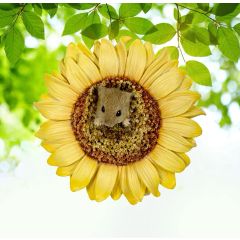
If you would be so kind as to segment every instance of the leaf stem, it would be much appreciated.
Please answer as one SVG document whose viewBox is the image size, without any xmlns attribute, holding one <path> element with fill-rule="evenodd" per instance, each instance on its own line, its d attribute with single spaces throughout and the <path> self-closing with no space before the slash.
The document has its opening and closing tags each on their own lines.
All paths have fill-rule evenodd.
<svg viewBox="0 0 240 240">
<path fill-rule="evenodd" d="M 112 18 L 107 2 L 106 5 L 108 13 L 110 20 L 110 24 L 111 26 Z"/>
<path fill-rule="evenodd" d="M 184 55 L 181 48 L 180 43 L 180 23 L 181 25 L 180 20 L 180 15 L 179 8 L 178 4 L 176 4 L 177 10 L 177 42 L 178 46 L 177 46 L 179 50 L 181 55 L 184 62 L 186 62 L 184 56 Z"/>
<path fill-rule="evenodd" d="M 181 7 L 197 13 L 200 14 L 201 14 L 213 21 L 213 22 L 217 24 L 217 26 L 220 26 L 220 23 L 213 18 L 208 15 L 207 13 L 199 11 L 195 9 L 190 8 L 177 3 L 176 4 L 177 7 Z"/>
<path fill-rule="evenodd" d="M 9 32 L 12 28 L 14 28 L 15 25 L 19 17 L 22 13 L 23 12 L 25 7 L 26 7 L 27 3 L 24 3 L 23 5 L 18 12 L 17 11 L 16 17 L 10 26 L 5 33 L 6 35 L 8 31 Z"/>
</svg>

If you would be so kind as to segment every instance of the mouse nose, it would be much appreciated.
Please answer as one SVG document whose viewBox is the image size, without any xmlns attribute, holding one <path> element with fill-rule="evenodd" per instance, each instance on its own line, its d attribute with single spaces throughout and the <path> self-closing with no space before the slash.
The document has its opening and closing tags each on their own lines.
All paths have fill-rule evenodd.
<svg viewBox="0 0 240 240">
<path fill-rule="evenodd" d="M 107 121 L 105 121 L 105 125 L 109 127 L 113 127 L 115 124 L 111 122 Z"/>
</svg>

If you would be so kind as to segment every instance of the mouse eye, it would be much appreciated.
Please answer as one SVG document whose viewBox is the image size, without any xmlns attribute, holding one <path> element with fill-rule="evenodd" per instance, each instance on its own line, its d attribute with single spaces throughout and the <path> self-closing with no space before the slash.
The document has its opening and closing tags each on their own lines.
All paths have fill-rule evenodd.
<svg viewBox="0 0 240 240">
<path fill-rule="evenodd" d="M 102 106 L 101 111 L 104 112 L 105 112 L 105 108 L 106 107 Z"/>
<path fill-rule="evenodd" d="M 118 117 L 121 116 L 121 110 L 118 110 L 116 113 L 117 118 Z"/>
</svg>

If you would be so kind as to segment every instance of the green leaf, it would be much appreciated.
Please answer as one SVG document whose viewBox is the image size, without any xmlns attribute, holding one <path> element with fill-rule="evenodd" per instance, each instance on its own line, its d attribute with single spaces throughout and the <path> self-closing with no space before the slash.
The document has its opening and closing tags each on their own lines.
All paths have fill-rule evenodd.
<svg viewBox="0 0 240 240">
<path fill-rule="evenodd" d="M 219 44 L 218 46 L 221 52 L 232 61 L 237 62 L 239 57 L 240 57 L 240 52 L 239 41 L 235 34 L 231 29 L 222 27 L 219 27 L 218 30 L 217 34 L 218 44 Z"/>
<path fill-rule="evenodd" d="M 87 18 L 88 14 L 86 13 L 82 13 L 71 16 L 66 23 L 62 34 L 63 36 L 65 35 L 72 34 L 76 32 L 81 30 L 85 25 L 85 22 Z"/>
<path fill-rule="evenodd" d="M 217 45 L 218 41 L 217 43 L 217 29 L 216 25 L 212 22 L 211 21 L 208 25 L 208 28 L 210 40 L 211 44 L 216 45 Z"/>
<path fill-rule="evenodd" d="M 193 30 L 195 34 L 197 40 L 202 43 L 206 45 L 210 45 L 210 38 L 208 30 L 202 27 L 194 27 Z"/>
<path fill-rule="evenodd" d="M 165 49 L 167 49 L 168 53 L 170 54 L 170 58 L 173 59 L 178 59 L 179 57 L 179 52 L 177 47 L 173 46 L 167 46 L 169 47 L 165 47 L 161 49 L 157 52 L 157 56 L 158 55 Z"/>
<path fill-rule="evenodd" d="M 203 23 L 207 23 L 213 21 L 205 16 L 207 15 L 201 14 L 195 14 L 194 12 L 194 17 L 192 21 L 192 24 L 197 24 L 201 25 Z"/>
<path fill-rule="evenodd" d="M 119 29 L 119 33 L 117 37 L 116 38 L 119 42 L 120 37 L 125 36 L 130 36 L 134 41 L 134 39 L 138 39 L 138 36 L 132 32 L 130 31 L 125 29 L 121 29 L 120 31 Z"/>
<path fill-rule="evenodd" d="M 28 32 L 33 36 L 40 39 L 44 39 L 44 25 L 40 17 L 33 12 L 23 12 L 22 16 L 23 22 Z"/>
<path fill-rule="evenodd" d="M 197 3 L 197 6 L 202 10 L 207 12 L 209 9 L 209 3 Z"/>
<path fill-rule="evenodd" d="M 144 13 L 146 13 L 151 9 L 152 5 L 152 3 L 140 3 L 140 5 Z"/>
<path fill-rule="evenodd" d="M 24 7 L 24 11 L 31 11 L 32 9 L 32 4 L 26 4 Z"/>
<path fill-rule="evenodd" d="M 178 21 L 178 18 L 181 19 L 181 15 L 179 11 L 178 12 L 177 8 L 174 8 L 174 10 L 173 15 L 175 20 Z"/>
<path fill-rule="evenodd" d="M 184 7 L 194 9 L 198 8 L 198 7 L 197 3 L 183 3 L 179 4 L 180 7 Z"/>
<path fill-rule="evenodd" d="M 42 3 L 42 7 L 47 11 L 51 18 L 57 13 L 58 5 L 59 4 L 53 3 Z"/>
<path fill-rule="evenodd" d="M 68 3 L 69 6 L 76 9 L 80 10 L 84 10 L 92 8 L 97 5 L 94 3 Z"/>
<path fill-rule="evenodd" d="M 233 27 L 235 31 L 236 31 L 239 36 L 240 36 L 240 23 L 237 24 Z"/>
<path fill-rule="evenodd" d="M 97 12 L 95 11 L 91 12 L 87 17 L 86 22 L 85 20 L 84 25 L 82 29 L 84 29 L 89 26 L 93 24 L 101 23 L 100 17 L 99 16 Z"/>
<path fill-rule="evenodd" d="M 32 5 L 34 9 L 34 12 L 40 16 L 42 15 L 42 5 L 38 3 L 36 3 L 32 4 Z"/>
<path fill-rule="evenodd" d="M 106 25 L 102 24 L 92 24 L 82 31 L 82 35 L 83 35 L 94 40 L 96 40 L 105 36 L 108 34 L 108 27 L 107 29 Z"/>
<path fill-rule="evenodd" d="M 98 7 L 98 12 L 99 10 L 100 14 L 106 18 L 110 19 L 110 15 L 111 17 L 111 19 L 117 19 L 118 17 L 118 15 L 116 11 L 111 5 L 107 4 L 103 4 Z"/>
<path fill-rule="evenodd" d="M 8 32 L 8 33 L 5 40 L 5 52 L 8 59 L 13 66 L 18 60 L 24 49 L 24 39 L 20 31 L 15 27 Z"/>
<path fill-rule="evenodd" d="M 115 20 L 117 21 L 114 21 L 110 24 L 109 29 L 109 38 L 112 40 L 113 39 L 118 35 L 119 31 L 119 21 Z"/>
<path fill-rule="evenodd" d="M 8 11 L 2 10 L 0 8 L 0 28 L 4 27 L 12 23 L 15 18 L 15 17 L 17 13 L 17 11 L 16 10 L 12 10 Z"/>
<path fill-rule="evenodd" d="M 94 42 L 95 41 L 85 36 L 82 36 L 82 39 L 87 47 L 90 49 L 91 49 L 92 45 L 93 47 Z"/>
<path fill-rule="evenodd" d="M 238 7 L 238 3 L 219 3 L 214 6 L 213 13 L 218 16 L 224 16 L 229 14 L 233 12 L 234 12 L 234 10 Z"/>
<path fill-rule="evenodd" d="M 138 3 L 122 3 L 119 9 L 119 14 L 120 18 L 134 17 L 135 16 L 142 11 L 141 5 Z"/>
<path fill-rule="evenodd" d="M 191 78 L 193 81 L 201 85 L 210 86 L 212 86 L 211 76 L 209 71 L 207 67 L 204 64 L 197 61 L 192 60 L 187 62 L 186 63 L 186 69 L 187 73 Z"/>
<path fill-rule="evenodd" d="M 192 22 L 194 18 L 195 15 L 191 12 L 187 14 L 183 16 L 182 16 L 181 20 L 181 24 L 192 24 Z"/>
<path fill-rule="evenodd" d="M 20 4 L 12 3 L 1 3 L 0 5 L 0 9 L 5 10 L 5 11 L 12 10 L 18 8 L 20 8 Z"/>
<path fill-rule="evenodd" d="M 146 35 L 143 38 L 143 40 L 148 41 L 154 44 L 162 44 L 169 41 L 173 38 L 176 33 L 176 31 L 173 27 L 173 26 L 167 23 L 160 23 L 155 26 L 157 29 L 158 30 L 154 32 Z"/>
<path fill-rule="evenodd" d="M 187 39 L 183 37 L 182 36 L 180 40 L 182 45 L 182 46 L 184 50 L 188 55 L 193 56 L 200 57 L 212 55 L 211 54 L 210 48 L 206 45 L 200 42 L 194 42 Z"/>
<path fill-rule="evenodd" d="M 148 20 L 144 18 L 138 17 L 134 17 L 130 18 L 126 18 L 124 22 L 128 29 L 138 34 L 144 34 L 150 30 L 150 29 L 155 26 Z"/>
</svg>

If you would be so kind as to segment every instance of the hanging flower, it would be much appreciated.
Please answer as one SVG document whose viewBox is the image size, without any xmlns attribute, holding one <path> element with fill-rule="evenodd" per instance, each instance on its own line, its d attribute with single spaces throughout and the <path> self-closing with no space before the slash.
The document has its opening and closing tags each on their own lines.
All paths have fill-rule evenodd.
<svg viewBox="0 0 240 240">
<path fill-rule="evenodd" d="M 70 176 L 70 186 L 72 191 L 77 191 L 86 187 L 91 200 L 101 201 L 110 196 L 116 201 L 123 194 L 131 204 L 135 204 L 143 199 L 144 195 L 151 193 L 155 196 L 159 196 L 158 184 L 171 189 L 175 187 L 175 173 L 183 171 L 190 161 L 186 153 L 196 145 L 194 138 L 201 134 L 201 127 L 191 118 L 205 113 L 193 104 L 201 97 L 197 92 L 190 91 L 191 81 L 178 66 L 177 60 L 171 60 L 167 50 L 155 55 L 151 44 L 146 42 L 144 45 L 140 40 L 133 41 L 127 49 L 126 45 L 126 38 L 122 38 L 115 46 L 109 41 L 105 39 L 95 42 L 93 54 L 84 44 L 70 44 L 67 49 L 66 55 L 60 66 L 62 72 L 46 76 L 48 95 L 35 105 L 48 121 L 43 124 L 36 135 L 42 139 L 42 146 L 51 153 L 48 161 L 49 165 L 57 166 L 57 175 L 62 176 Z"/>
</svg>

